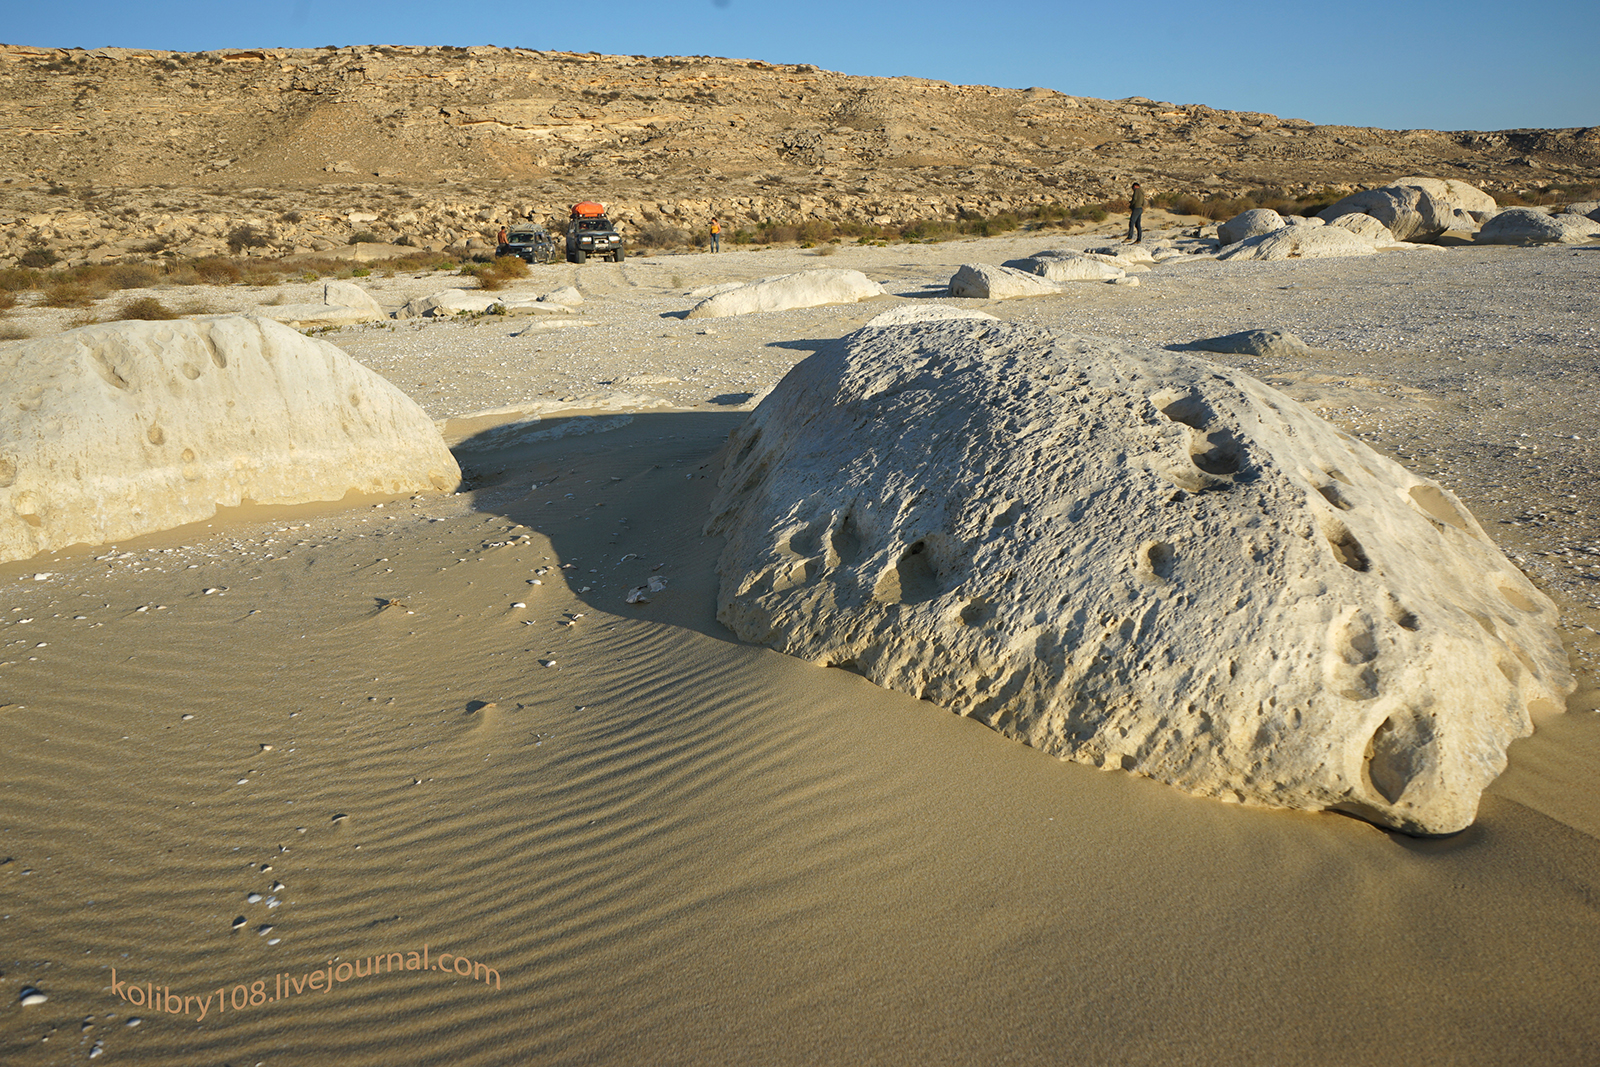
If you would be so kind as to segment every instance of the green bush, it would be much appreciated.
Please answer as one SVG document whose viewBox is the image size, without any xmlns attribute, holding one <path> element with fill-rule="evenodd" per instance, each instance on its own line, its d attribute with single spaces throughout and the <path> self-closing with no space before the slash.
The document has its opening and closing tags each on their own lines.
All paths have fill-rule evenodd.
<svg viewBox="0 0 1600 1067">
<path fill-rule="evenodd" d="M 352 235 L 347 243 L 352 245 L 363 243 L 382 243 L 380 237 L 369 231 L 362 231 Z"/>
<path fill-rule="evenodd" d="M 242 225 L 235 228 L 228 233 L 226 240 L 229 250 L 236 255 L 246 248 L 254 248 L 265 247 L 268 243 L 268 238 L 252 225 Z"/>
<path fill-rule="evenodd" d="M 61 258 L 53 250 L 42 246 L 35 246 L 25 251 L 19 258 L 19 265 L 26 268 L 43 269 L 53 266 Z"/>
</svg>

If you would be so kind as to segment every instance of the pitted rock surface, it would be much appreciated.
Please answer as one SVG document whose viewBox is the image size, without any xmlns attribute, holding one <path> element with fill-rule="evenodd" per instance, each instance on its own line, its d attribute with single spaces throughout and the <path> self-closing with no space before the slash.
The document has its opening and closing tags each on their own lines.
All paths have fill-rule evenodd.
<svg viewBox="0 0 1600 1067">
<path fill-rule="evenodd" d="M 1356 442 L 1281 393 L 1236 371 L 1199 359 L 1013 325 L 955 321 L 858 332 L 800 362 L 732 437 L 708 531 L 725 534 L 718 617 L 739 636 L 945 706 L 1056 756 L 1147 775 L 1194 793 L 1265 806 L 1342 810 L 1411 833 L 1450 833 L 1472 822 L 1481 791 L 1504 768 L 1506 745 L 1530 731 L 1530 707 L 1557 707 L 1572 684 L 1551 603 L 1504 557 L 1453 494 Z"/>
</svg>

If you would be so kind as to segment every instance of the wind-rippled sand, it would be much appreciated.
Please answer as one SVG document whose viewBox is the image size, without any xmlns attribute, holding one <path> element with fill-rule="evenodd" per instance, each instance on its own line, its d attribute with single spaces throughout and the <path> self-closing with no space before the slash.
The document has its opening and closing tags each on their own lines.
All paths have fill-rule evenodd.
<svg viewBox="0 0 1600 1067">
<path fill-rule="evenodd" d="M 1080 298 L 990 304 L 991 314 L 1173 341 L 1293 321 L 1294 287 L 1313 288 L 1340 332 L 1303 363 L 1254 366 L 1379 446 L 1440 471 L 1562 608 L 1581 686 L 1570 711 L 1515 745 L 1473 828 L 1446 840 L 1409 840 L 1342 816 L 1262 811 L 1195 799 L 1144 779 L 1062 763 L 904 695 L 736 642 L 714 621 L 716 540 L 701 536 L 721 445 L 746 399 L 815 347 L 883 309 L 881 303 L 707 322 L 668 318 L 693 283 L 794 269 L 752 253 L 549 269 L 590 286 L 589 338 L 515 338 L 495 323 L 329 335 L 444 416 L 570 397 L 595 409 L 560 412 L 520 433 L 507 413 L 447 427 L 475 483 L 464 495 L 229 512 L 211 523 L 0 568 L 0 1063 L 195 1064 L 1586 1064 L 1596 1059 L 1600 860 L 1592 576 L 1579 547 L 1593 541 L 1595 350 L 1567 302 L 1593 282 L 1600 259 L 1513 250 L 1459 262 L 1504 279 L 1570 271 L 1512 306 L 1552 335 L 1465 365 L 1472 323 L 1458 313 L 1419 349 L 1384 348 L 1393 315 L 1337 298 L 1447 268 L 1448 251 L 1234 272 L 1198 265 L 1150 272 L 1138 289 L 1086 286 Z M 842 252 L 816 266 L 861 266 L 905 293 L 947 278 L 950 262 L 1002 259 L 1049 241 Z M 674 409 L 603 408 L 606 392 L 661 395 Z M 361 970 L 426 947 L 431 969 Z M 623 598 L 654 575 L 667 587 L 636 606 Z M 423 378 L 453 380 L 453 401 L 421 394 Z M 131 987 L 165 989 L 160 1008 L 128 1000 Z M 310 974 L 349 975 L 320 990 Z"/>
</svg>

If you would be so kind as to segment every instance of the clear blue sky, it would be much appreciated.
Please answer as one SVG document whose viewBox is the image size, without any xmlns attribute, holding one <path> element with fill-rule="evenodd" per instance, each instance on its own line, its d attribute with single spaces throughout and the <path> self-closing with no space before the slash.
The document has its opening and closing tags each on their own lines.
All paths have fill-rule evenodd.
<svg viewBox="0 0 1600 1067">
<path fill-rule="evenodd" d="M 1483 0 L 1393 0 L 1299 5 L 1251 0 L 1045 3 L 1034 0 L 889 2 L 716 0 L 624 0 L 562 3 L 467 0 L 451 3 L 279 0 L 275 3 L 183 0 L 62 0 L 52 3 L 0 0 L 0 39 L 9 44 L 185 50 L 371 44 L 495 45 L 619 54 L 711 55 L 813 65 L 854 75 L 903 75 L 1016 88 L 1043 86 L 1076 95 L 1116 98 L 1134 95 L 1341 124 L 1453 130 L 1600 125 L 1600 0 L 1550 0 L 1527 8 Z"/>
</svg>

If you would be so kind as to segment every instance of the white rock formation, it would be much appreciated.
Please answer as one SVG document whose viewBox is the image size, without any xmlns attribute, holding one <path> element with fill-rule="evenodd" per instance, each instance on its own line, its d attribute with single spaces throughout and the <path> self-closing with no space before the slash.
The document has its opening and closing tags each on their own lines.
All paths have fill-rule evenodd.
<svg viewBox="0 0 1600 1067">
<path fill-rule="evenodd" d="M 347 325 L 380 320 L 387 316 L 368 291 L 353 283 L 342 281 L 331 281 L 324 284 L 324 298 L 321 304 L 265 305 L 257 308 L 255 313 L 265 318 L 296 327 Z"/>
<path fill-rule="evenodd" d="M 1496 213 L 1474 236 L 1474 240 L 1483 243 L 1510 244 L 1583 243 L 1594 240 L 1600 233 L 1600 222 L 1583 215 L 1568 213 L 1551 215 L 1533 208 L 1515 207 Z"/>
<path fill-rule="evenodd" d="M 1321 227 L 1290 227 L 1253 237 L 1228 247 L 1216 257 L 1220 260 L 1278 260 L 1300 258 L 1329 258 L 1375 254 L 1377 248 L 1372 242 L 1342 227 L 1326 225 Z"/>
<path fill-rule="evenodd" d="M 1218 238 L 1225 246 L 1253 237 L 1283 229 L 1288 225 L 1282 216 L 1276 210 L 1259 208 L 1241 212 L 1220 225 L 1218 229 Z"/>
<path fill-rule="evenodd" d="M 1412 833 L 1451 833 L 1472 821 L 1480 792 L 1504 766 L 1506 745 L 1530 731 L 1530 707 L 1557 709 L 1572 685 L 1554 606 L 1521 575 L 1450 492 L 1357 443 L 1283 394 L 1234 370 L 1198 359 L 1003 323 L 948 322 L 857 332 L 797 364 L 730 440 L 708 531 L 724 535 L 718 617 L 738 636 L 820 664 L 847 667 L 880 684 L 939 704 L 1057 756 L 1148 775 L 1198 794 L 1279 807 L 1343 810 Z"/>
<path fill-rule="evenodd" d="M 721 317 L 787 309 L 852 303 L 885 295 L 882 286 L 857 270 L 832 268 L 811 270 L 761 279 L 711 296 L 697 304 L 688 313 L 688 318 Z"/>
<path fill-rule="evenodd" d="M 1600 201 L 1575 202 L 1566 206 L 1563 213 L 1582 215 L 1592 220 L 1600 221 Z"/>
<path fill-rule="evenodd" d="M 1062 290 L 1060 285 L 1032 273 L 1008 267 L 988 264 L 962 264 L 948 282 L 948 294 L 954 297 L 961 297 L 998 300 L 1059 294 Z"/>
<path fill-rule="evenodd" d="M 221 316 L 185 321 L 127 322 L 90 326 L 0 350 L 0 562 L 72 544 L 109 542 L 208 518 L 221 506 L 337 500 L 350 491 L 390 494 L 455 489 L 461 472 L 428 416 L 399 390 L 333 346 L 277 323 L 253 317 Z"/>
<path fill-rule="evenodd" d="M 504 302 L 506 297 L 498 293 L 479 290 L 449 289 L 428 296 L 413 299 L 396 313 L 396 317 L 401 319 L 427 317 L 443 318 L 463 313 L 482 313 L 495 304 Z"/>
<path fill-rule="evenodd" d="M 1345 214 L 1362 213 L 1372 216 L 1387 227 L 1396 239 L 1403 241 L 1427 241 L 1449 230 L 1472 231 L 1495 209 L 1493 198 L 1465 182 L 1423 178 L 1404 178 L 1388 186 L 1357 192 L 1338 201 L 1318 214 L 1328 223 Z"/>
<path fill-rule="evenodd" d="M 560 287 L 538 297 L 538 301 L 564 305 L 570 307 L 578 307 L 584 303 L 584 298 L 578 289 L 570 285 Z"/>
<path fill-rule="evenodd" d="M 1338 216 L 1326 224 L 1345 229 L 1378 245 L 1394 243 L 1396 239 L 1384 224 L 1371 216 L 1358 212 Z"/>
<path fill-rule="evenodd" d="M 901 305 L 874 317 L 865 324 L 864 328 L 873 329 L 906 325 L 922 322 L 953 320 L 978 320 L 997 321 L 996 317 L 975 309 L 963 309 L 944 304 L 919 302 Z"/>
<path fill-rule="evenodd" d="M 1042 277 L 1051 282 L 1089 281 L 1108 282 L 1125 277 L 1126 273 L 1122 267 L 1108 263 L 1103 258 L 1091 256 L 1076 250 L 1064 249 L 1042 251 L 1025 258 L 1008 262 L 1003 266 Z"/>
</svg>

